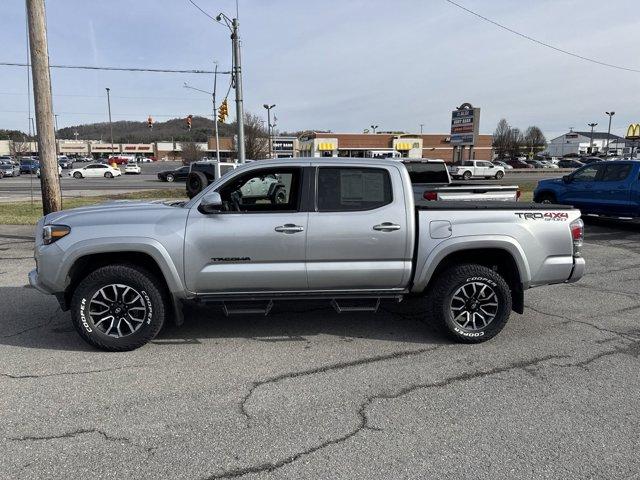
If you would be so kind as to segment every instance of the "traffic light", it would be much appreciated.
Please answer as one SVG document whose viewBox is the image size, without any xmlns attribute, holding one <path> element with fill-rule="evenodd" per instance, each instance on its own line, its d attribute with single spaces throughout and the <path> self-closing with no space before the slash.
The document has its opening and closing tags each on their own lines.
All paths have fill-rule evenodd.
<svg viewBox="0 0 640 480">
<path fill-rule="evenodd" d="M 228 113 L 227 100 L 225 99 L 219 108 L 218 113 L 218 121 L 222 123 L 224 123 L 225 120 L 228 115 Z"/>
<path fill-rule="evenodd" d="M 192 124 L 192 115 L 188 115 L 186 118 L 186 123 L 188 131 L 189 130 L 191 130 Z"/>
<path fill-rule="evenodd" d="M 150 129 L 154 128 L 153 127 L 153 120 L 151 116 L 149 116 L 147 120 L 149 130 Z"/>
</svg>

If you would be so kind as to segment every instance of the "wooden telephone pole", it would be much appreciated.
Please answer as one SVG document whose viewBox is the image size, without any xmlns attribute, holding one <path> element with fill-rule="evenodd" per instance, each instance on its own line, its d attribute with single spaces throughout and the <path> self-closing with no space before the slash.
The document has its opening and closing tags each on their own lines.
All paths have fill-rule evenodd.
<svg viewBox="0 0 640 480">
<path fill-rule="evenodd" d="M 26 0 L 28 20 L 35 109 L 38 138 L 38 150 L 40 161 L 41 186 L 44 215 L 61 210 L 61 195 L 55 137 L 54 118 L 51 91 L 51 86 L 44 0 Z"/>
</svg>

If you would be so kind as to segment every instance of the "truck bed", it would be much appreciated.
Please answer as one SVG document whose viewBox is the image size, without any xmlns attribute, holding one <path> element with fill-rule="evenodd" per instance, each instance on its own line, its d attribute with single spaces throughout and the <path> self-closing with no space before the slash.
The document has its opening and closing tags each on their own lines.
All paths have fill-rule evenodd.
<svg viewBox="0 0 640 480">
<path fill-rule="evenodd" d="M 418 210 L 515 210 L 519 211 L 524 210 L 570 210 L 575 208 L 569 205 L 542 204 L 531 202 L 497 201 L 483 201 L 479 203 L 474 203 L 466 201 L 449 201 L 445 202 L 428 202 L 420 203 L 414 207 Z"/>
</svg>

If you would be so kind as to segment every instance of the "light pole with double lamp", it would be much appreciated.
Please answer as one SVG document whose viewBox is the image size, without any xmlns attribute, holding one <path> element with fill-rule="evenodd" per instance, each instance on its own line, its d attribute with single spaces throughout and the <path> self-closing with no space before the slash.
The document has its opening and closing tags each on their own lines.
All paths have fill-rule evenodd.
<svg viewBox="0 0 640 480">
<path fill-rule="evenodd" d="M 590 142 L 589 153 L 592 154 L 593 154 L 593 139 L 594 127 L 598 125 L 597 123 L 593 122 L 588 124 L 591 128 Z"/>
<path fill-rule="evenodd" d="M 270 111 L 277 105 L 273 104 L 274 105 L 263 104 L 263 106 L 267 111 L 268 117 L 267 121 L 268 125 L 269 147 L 269 158 L 273 158 L 272 132 L 272 127 Z"/>
<path fill-rule="evenodd" d="M 607 157 L 609 152 L 610 134 L 612 121 L 612 117 L 615 115 L 615 111 L 610 111 L 612 112 L 605 112 L 609 117 L 608 127 L 607 138 L 607 142 L 605 150 L 605 154 Z"/>
</svg>

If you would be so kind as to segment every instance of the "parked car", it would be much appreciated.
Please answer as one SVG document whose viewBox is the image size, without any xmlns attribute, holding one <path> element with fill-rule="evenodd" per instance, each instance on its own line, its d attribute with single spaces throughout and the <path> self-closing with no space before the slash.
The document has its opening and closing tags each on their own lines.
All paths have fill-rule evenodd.
<svg viewBox="0 0 640 480">
<path fill-rule="evenodd" d="M 137 157 L 135 161 L 139 163 L 152 163 L 154 160 L 152 158 L 148 157 Z"/>
<path fill-rule="evenodd" d="M 62 177 L 62 168 L 58 163 L 58 171 L 59 177 Z M 36 172 L 37 178 L 40 178 L 41 176 L 41 172 L 40 167 L 39 167 Z"/>
<path fill-rule="evenodd" d="M 65 169 L 69 169 L 73 167 L 73 161 L 69 158 L 65 156 L 59 156 L 58 158 L 58 162 L 61 168 Z"/>
<path fill-rule="evenodd" d="M 560 168 L 579 168 L 583 166 L 585 164 L 577 160 L 570 158 L 565 158 L 560 160 L 559 159 L 558 166 Z"/>
<path fill-rule="evenodd" d="M 503 201 L 516 201 L 519 197 L 519 191 L 516 185 L 507 186 L 501 185 L 477 184 L 465 182 L 461 183 L 453 183 L 444 160 L 424 159 L 405 159 L 401 161 L 408 171 L 411 180 L 415 203 L 419 204 L 425 201 L 480 201 L 496 200 Z"/>
<path fill-rule="evenodd" d="M 461 178 L 465 180 L 469 180 L 473 177 L 502 179 L 505 173 L 505 169 L 487 161 L 472 160 L 470 161 L 464 161 L 459 164 L 455 164 L 449 167 L 449 172 L 453 178 Z"/>
<path fill-rule="evenodd" d="M 124 169 L 124 173 L 127 174 L 137 174 L 137 175 L 141 174 L 142 169 L 139 165 L 133 164 L 127 164 Z"/>
<path fill-rule="evenodd" d="M 189 198 L 192 198 L 199 193 L 210 184 L 232 170 L 239 166 L 235 163 L 227 163 L 207 160 L 203 161 L 193 162 L 190 166 L 190 172 L 187 178 L 186 185 L 186 191 Z"/>
<path fill-rule="evenodd" d="M 505 162 L 500 160 L 493 160 L 492 163 L 497 166 L 503 167 L 506 171 L 507 170 L 513 169 L 513 167 Z"/>
<path fill-rule="evenodd" d="M 598 162 L 587 165 L 561 178 L 543 180 L 539 182 L 534 192 L 534 201 L 542 203 L 558 203 L 572 205 L 578 208 L 585 214 L 630 218 L 640 218 L 640 161 L 636 160 Z"/>
<path fill-rule="evenodd" d="M 583 157 L 578 161 L 580 161 L 584 164 L 589 164 L 597 162 L 603 161 L 603 159 L 599 157 Z"/>
<path fill-rule="evenodd" d="M 117 168 L 114 168 L 109 165 L 98 163 L 94 163 L 80 168 L 74 169 L 68 174 L 76 179 L 101 177 L 108 178 L 114 178 L 122 175 L 121 171 Z"/>
<path fill-rule="evenodd" d="M 20 173 L 26 173 L 31 174 L 36 173 L 39 167 L 39 161 L 31 157 L 24 157 L 20 159 Z"/>
<path fill-rule="evenodd" d="M 135 162 L 135 157 L 126 156 L 122 155 L 118 155 L 116 156 L 112 156 L 108 158 L 107 163 L 110 165 L 114 164 L 119 165 L 127 164 L 130 162 Z"/>
<path fill-rule="evenodd" d="M 551 160 L 541 160 L 540 162 L 542 163 L 543 167 L 543 168 L 550 169 L 557 169 L 559 168 L 557 164 L 552 162 Z"/>
<path fill-rule="evenodd" d="M 530 165 L 534 168 L 540 169 L 545 168 L 543 163 L 541 161 L 537 160 L 529 160 L 531 159 L 524 161 L 529 165 Z"/>
<path fill-rule="evenodd" d="M 503 329 L 512 311 L 524 312 L 524 291 L 533 286 L 576 281 L 584 274 L 585 262 L 580 253 L 583 239 L 583 227 L 579 211 L 568 206 L 491 202 L 433 202 L 415 207 L 408 170 L 396 160 L 306 158 L 298 160 L 267 160 L 244 165 L 227 173 L 190 202 L 158 203 L 129 202 L 107 206 L 79 208 L 52 213 L 39 220 L 35 233 L 35 265 L 28 282 L 39 291 L 54 295 L 63 310 L 71 310 L 71 322 L 84 341 L 100 349 L 118 351 L 135 349 L 152 340 L 169 320 L 182 324 L 184 303 L 220 303 L 227 314 L 269 313 L 274 303 L 289 299 L 324 298 L 339 312 L 376 311 L 383 300 L 397 301 L 408 295 L 426 295 L 424 318 L 435 323 L 454 340 L 471 344 L 491 339 Z M 257 202 L 242 200 L 249 181 L 273 177 L 286 188 L 286 197 Z"/>
<path fill-rule="evenodd" d="M 506 163 L 511 166 L 515 169 L 528 169 L 535 168 L 531 165 L 530 165 L 523 161 L 518 159 L 509 159 L 511 160 L 506 160 L 505 164 Z"/>
<path fill-rule="evenodd" d="M 0 170 L 2 173 L 3 177 L 14 177 L 20 175 L 20 166 L 16 164 L 10 160 L 2 160 L 0 157 Z"/>
<path fill-rule="evenodd" d="M 169 182 L 180 181 L 185 181 L 189 174 L 190 170 L 190 166 L 183 166 L 173 170 L 162 171 L 157 174 L 157 178 L 161 181 Z"/>
</svg>

